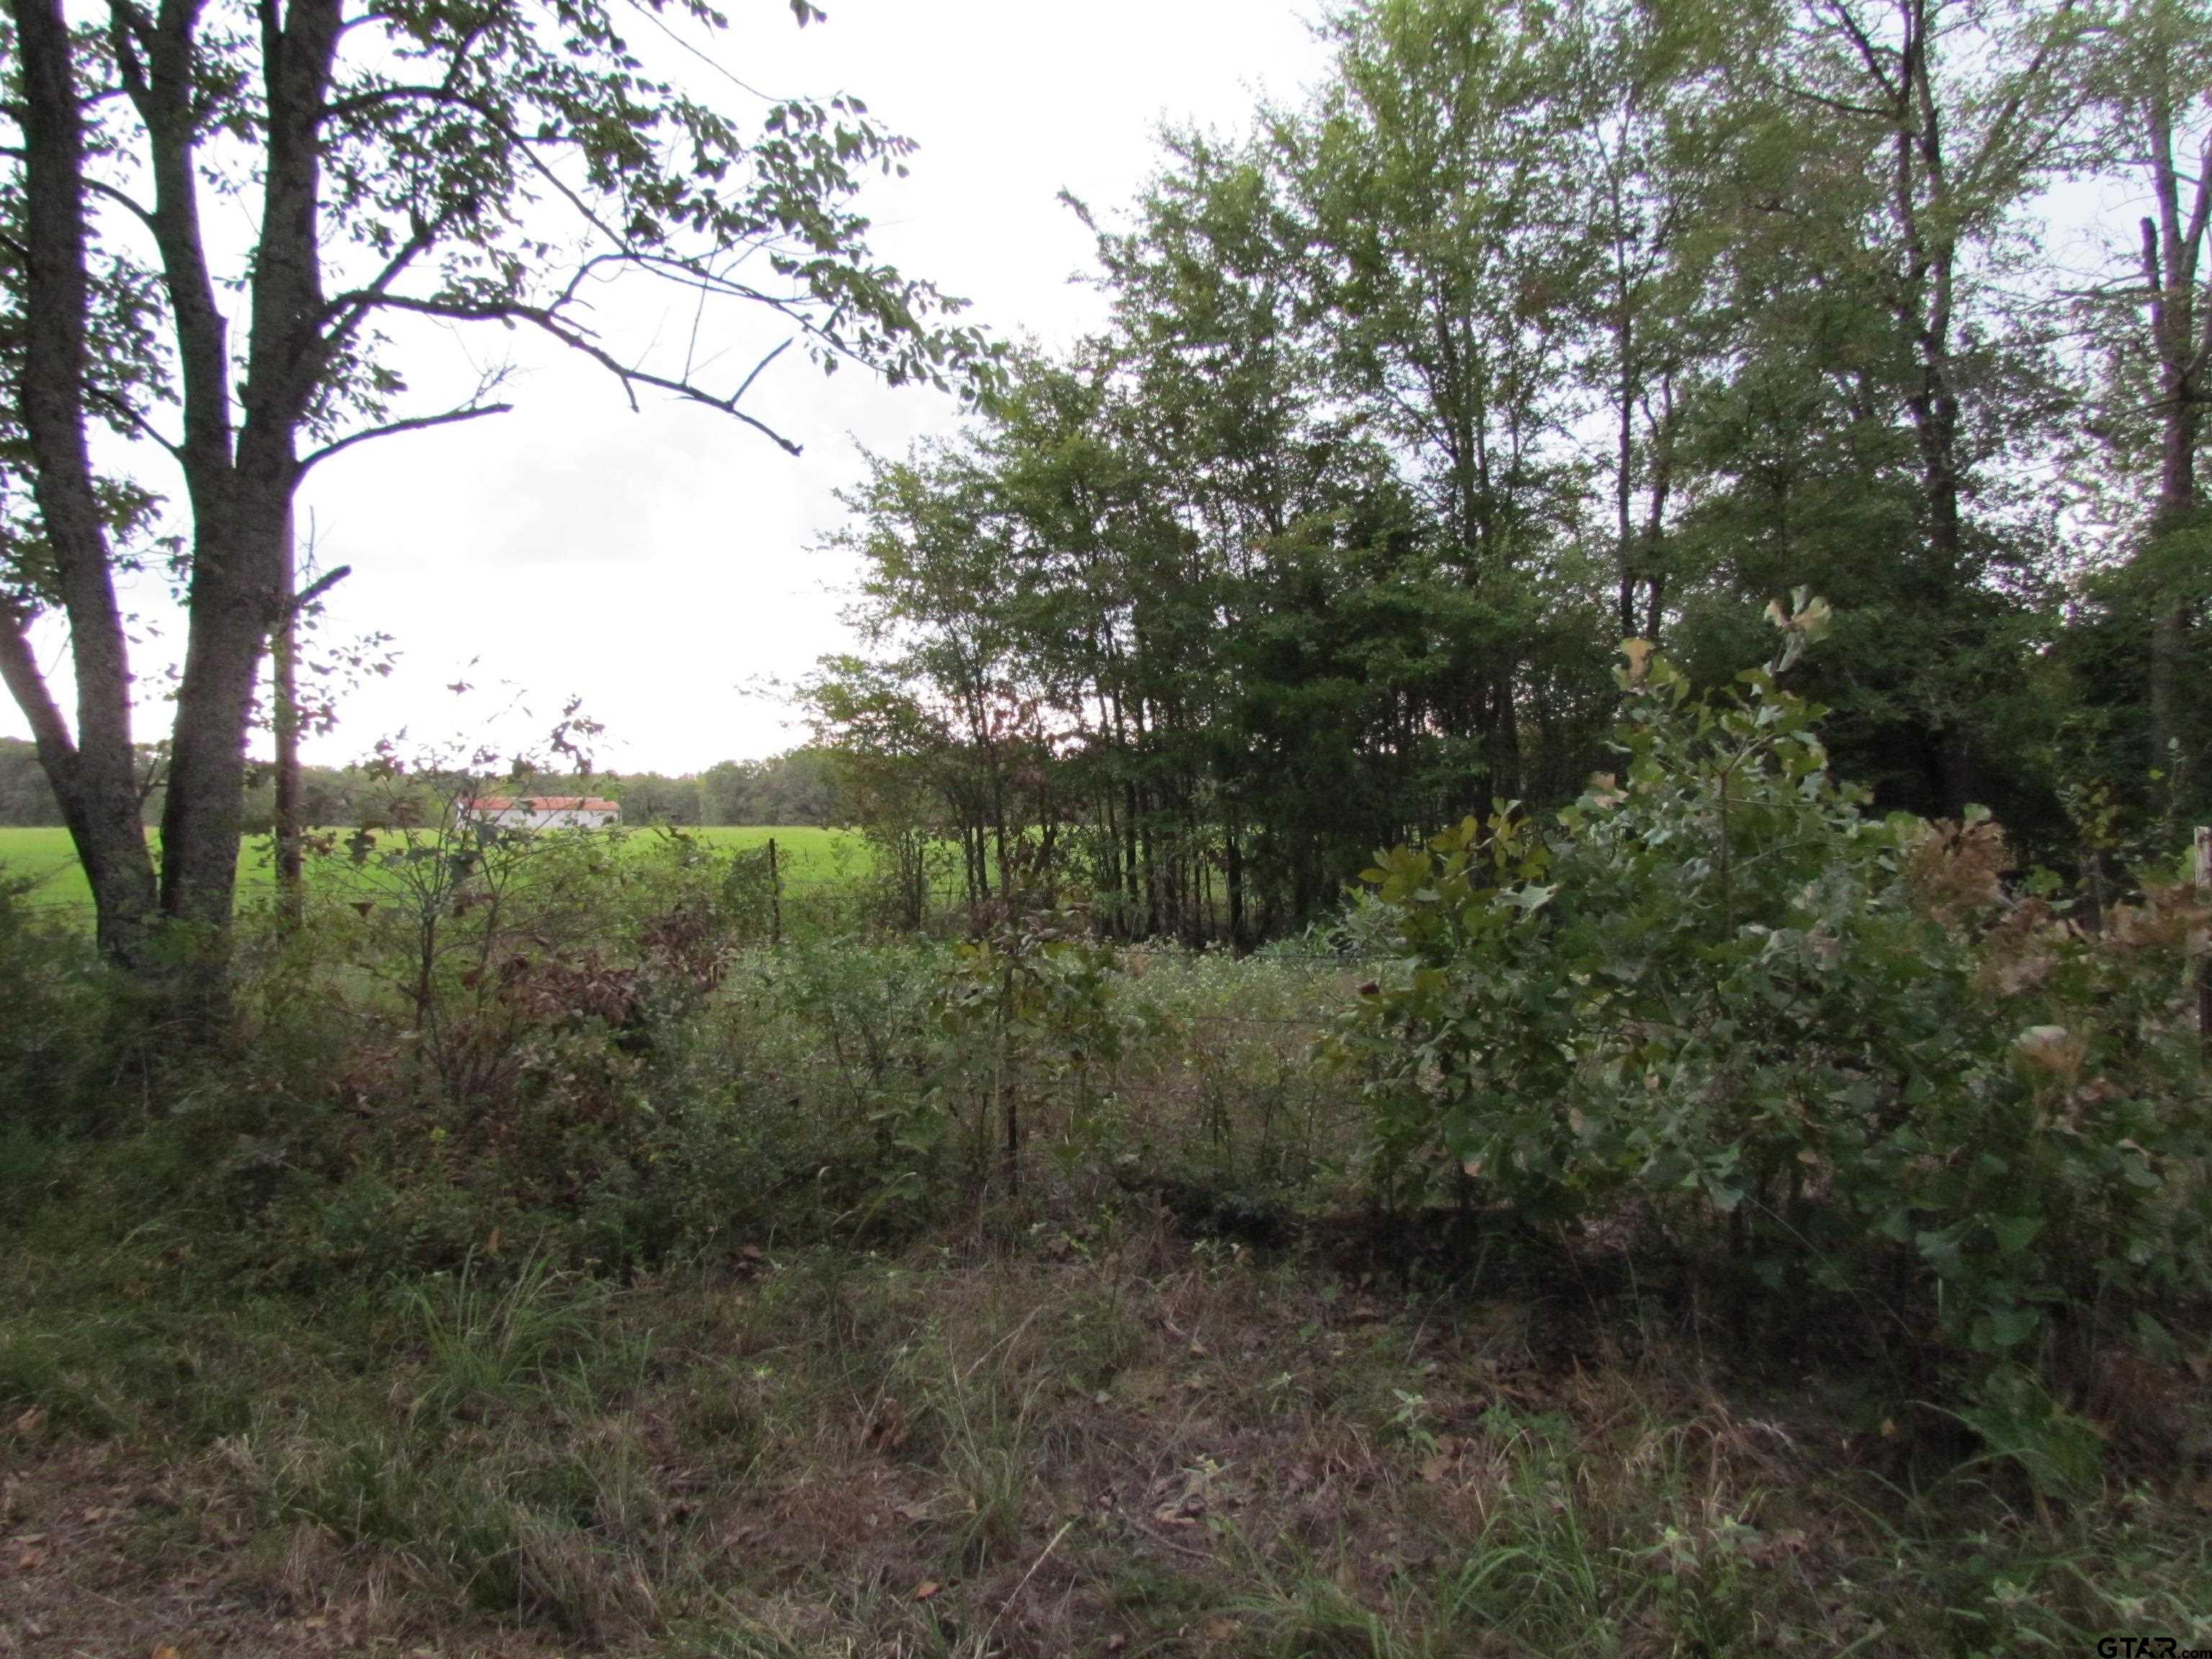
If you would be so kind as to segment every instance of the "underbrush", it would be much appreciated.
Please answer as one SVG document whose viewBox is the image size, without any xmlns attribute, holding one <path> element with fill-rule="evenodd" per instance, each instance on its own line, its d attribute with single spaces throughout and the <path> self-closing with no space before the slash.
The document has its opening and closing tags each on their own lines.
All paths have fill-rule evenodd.
<svg viewBox="0 0 2212 1659">
<path fill-rule="evenodd" d="M 1876 820 L 1827 775 L 1808 710 L 1762 672 L 1740 702 L 1701 702 L 1658 659 L 1624 675 L 1626 766 L 1548 828 L 1499 809 L 1377 865 L 1374 891 L 1330 935 L 1246 958 L 1103 943 L 1079 910 L 1003 915 L 965 941 L 778 930 L 753 865 L 678 836 L 613 857 L 585 837 L 514 841 L 453 825 L 356 845 L 359 894 L 298 931 L 263 913 L 241 921 L 235 1042 L 183 1052 L 71 940 L 0 902 L 0 1646 L 199 1641 L 208 1649 L 914 1655 L 1992 1654 L 2081 1648 L 2116 1632 L 2212 1646 L 2207 1257 L 2212 1116 L 2185 992 L 2203 894 L 2143 871 L 2130 902 L 2078 913 L 2055 879 L 2008 876 L 1995 826 Z"/>
<path fill-rule="evenodd" d="M 2172 1363 L 2176 1325 L 2203 1327 L 2212 1258 L 2212 1103 L 2191 978 L 2211 915 L 2199 883 L 2147 868 L 2131 900 L 2089 916 L 2043 871 L 2008 881 L 2004 841 L 1984 814 L 1949 824 L 1878 817 L 1828 772 L 1813 708 L 1784 690 L 1778 678 L 1826 619 L 1817 601 L 1778 620 L 1789 641 L 1773 665 L 1741 676 L 1742 690 L 1705 698 L 1645 646 L 1622 672 L 1621 764 L 1546 828 L 1508 805 L 1377 861 L 1370 919 L 1396 943 L 1338 1039 L 1369 1103 L 1371 1183 L 1383 1205 L 1490 1207 L 1679 1263 L 1691 1289 L 1748 1341 L 1830 1329 L 1949 1408 L 2048 1495 L 2093 1479 L 2102 1437 L 2077 1408 L 2118 1355 Z"/>
<path fill-rule="evenodd" d="M 1875 1420 L 1838 1384 L 1772 1389 L 1714 1361 L 1670 1312 L 1632 1299 L 1576 1308 L 1568 1284 L 1540 1299 L 1353 1273 L 1319 1255 L 1269 1261 L 1145 1221 L 979 1250 L 947 1239 L 892 1253 L 783 1246 L 617 1283 L 526 1252 L 479 1255 L 451 1272 L 390 1275 L 319 1296 L 243 1297 L 171 1246 L 137 1239 L 85 1258 L 36 1233 L 0 1270 L 11 1313 L 0 1341 L 0 1462 L 10 1535 L 0 1629 L 99 1649 L 168 1642 L 182 1651 L 611 1651 L 655 1655 L 1066 1654 L 1437 1656 L 1481 1653 L 1958 1655 L 2088 1650 L 2107 1632 L 2161 1632 L 2203 1646 L 2212 1557 L 2193 1490 L 2127 1477 L 2054 1503 L 1920 1426 Z"/>
<path fill-rule="evenodd" d="M 1048 917 L 967 950 L 896 938 L 759 943 L 718 925 L 716 872 L 678 865 L 669 890 L 599 919 L 588 949 L 520 904 L 497 924 L 465 906 L 425 998 L 362 971 L 352 951 L 268 934 L 245 941 L 244 1036 L 233 1051 L 177 1056 L 162 1076 L 161 1106 L 130 1136 L 69 1134 L 32 1121 L 0 1144 L 0 1178 L 75 1226 L 148 1213 L 195 1230 L 197 1250 L 241 1284 L 298 1293 L 395 1270 L 454 1270 L 490 1245 L 535 1243 L 567 1267 L 615 1275 L 730 1256 L 769 1241 L 890 1246 L 951 1227 L 1008 1237 L 1166 1205 L 1193 1222 L 1285 1217 L 1348 1202 L 1358 1127 L 1341 1085 L 1315 1066 L 1317 1036 L 1351 981 L 1345 969 L 1167 954 L 1100 952 L 1071 994 L 1056 965 L 1073 941 Z"/>
</svg>

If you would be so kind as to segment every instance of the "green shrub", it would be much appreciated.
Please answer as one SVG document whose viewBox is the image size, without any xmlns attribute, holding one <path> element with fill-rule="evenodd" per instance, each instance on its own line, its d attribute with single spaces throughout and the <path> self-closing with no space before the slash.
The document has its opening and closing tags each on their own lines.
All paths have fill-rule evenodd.
<svg viewBox="0 0 2212 1659">
<path fill-rule="evenodd" d="M 135 1041 L 127 1041 L 124 988 L 100 968 L 86 939 L 40 917 L 27 898 L 36 884 L 0 875 L 0 1132 L 14 1139 L 14 1151 L 0 1156 L 0 1183 L 27 1173 L 33 1161 L 30 1139 L 118 1123 L 143 1058 Z"/>
<path fill-rule="evenodd" d="M 2043 897 L 2005 894 L 2002 839 L 1984 815 L 1954 826 L 1875 818 L 1829 774 L 1814 707 L 1783 690 L 1778 678 L 1826 620 L 1802 595 L 1781 656 L 1722 696 L 1697 697 L 1675 668 L 1635 641 L 1622 680 L 1621 774 L 1598 779 L 1547 836 L 1511 806 L 1382 858 L 1366 876 L 1395 923 L 1398 957 L 1364 993 L 1341 1041 L 1364 1081 L 1374 1188 L 1396 1205 L 1442 1195 L 1507 1204 L 1537 1219 L 1581 1224 L 1636 1211 L 1692 1248 L 1714 1238 L 1777 1309 L 1856 1304 L 1886 1330 L 1972 1350 L 1985 1374 L 2029 1354 L 2062 1309 L 2149 1305 L 2201 1281 L 2209 1213 L 2203 1160 L 2212 1147 L 2204 1075 L 2180 997 L 2186 939 L 2204 909 L 2193 889 L 2154 887 L 2090 933 Z"/>
<path fill-rule="evenodd" d="M 902 1139 L 920 1148 L 945 1135 L 966 1140 L 973 1181 L 979 1189 L 988 1182 L 994 1139 L 1000 1143 L 1000 1178 L 1009 1190 L 1019 1188 L 1024 1112 L 1048 1111 L 1056 1127 L 1074 1128 L 1089 1121 L 1119 1048 L 1120 1032 L 1109 994 L 1115 956 L 1111 945 L 1091 940 L 1080 917 L 1042 915 L 1011 920 L 984 938 L 956 945 L 944 960 L 933 1012 L 951 1047 L 925 1110 L 909 1115 L 901 1127 Z"/>
</svg>

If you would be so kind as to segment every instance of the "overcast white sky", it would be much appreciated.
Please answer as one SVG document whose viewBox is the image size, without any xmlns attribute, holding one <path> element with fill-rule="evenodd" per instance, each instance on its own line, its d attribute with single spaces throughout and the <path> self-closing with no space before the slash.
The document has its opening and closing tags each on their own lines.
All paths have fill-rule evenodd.
<svg viewBox="0 0 2212 1659">
<path fill-rule="evenodd" d="M 747 404 L 806 447 L 799 460 L 714 411 L 660 402 L 634 414 L 604 374 L 517 338 L 514 414 L 358 447 L 310 475 L 300 522 L 314 526 L 319 563 L 354 567 L 329 604 L 328 637 L 389 632 L 401 654 L 396 672 L 349 697 L 339 732 L 310 744 L 310 759 L 340 764 L 404 727 L 411 742 L 469 734 L 520 687 L 540 716 L 574 692 L 608 728 L 602 767 L 678 771 L 771 753 L 802 738 L 787 708 L 743 689 L 762 677 L 793 678 L 846 642 L 836 589 L 852 573 L 809 545 L 841 520 L 833 491 L 859 476 L 858 444 L 890 451 L 954 421 L 951 401 L 926 390 L 890 391 L 850 368 L 827 380 L 794 350 L 762 378 Z M 1089 265 L 1090 236 L 1054 198 L 1063 186 L 1109 213 L 1132 197 L 1155 165 L 1154 132 L 1162 119 L 1241 127 L 1261 93 L 1287 100 L 1320 76 L 1326 53 L 1310 32 L 1310 0 L 1127 0 L 1109 8 L 1027 0 L 826 0 L 830 21 L 799 31 L 782 0 L 735 0 L 735 27 L 716 52 L 729 70 L 775 95 L 858 93 L 885 124 L 920 141 L 910 178 L 871 193 L 878 251 L 975 304 L 969 316 L 998 334 L 1061 343 L 1101 319 L 1100 296 L 1069 278 Z M 401 363 L 428 396 L 464 369 L 458 343 L 426 333 Z M 632 331 L 689 325 L 689 311 L 661 298 L 626 302 Z M 143 738 L 161 734 L 168 708 L 149 696 L 138 714 Z M 155 640 L 140 671 L 149 688 L 168 652 Z M 460 700 L 444 688 L 459 678 L 483 688 Z M 748 118 L 757 106 L 732 89 L 725 101 Z M 20 718 L 6 702 L 0 728 L 21 735 Z M 58 665 L 64 642 L 58 631 L 42 641 Z"/>
</svg>

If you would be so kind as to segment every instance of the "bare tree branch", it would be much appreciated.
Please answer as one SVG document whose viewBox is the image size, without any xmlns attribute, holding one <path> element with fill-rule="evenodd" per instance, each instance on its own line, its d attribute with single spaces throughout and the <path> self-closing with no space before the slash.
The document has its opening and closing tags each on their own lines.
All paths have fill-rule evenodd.
<svg viewBox="0 0 2212 1659">
<path fill-rule="evenodd" d="M 298 471 L 301 477 L 316 465 L 356 445 L 395 434 L 459 423 L 486 416 L 511 412 L 513 404 L 501 403 L 467 406 L 427 416 L 408 417 L 356 431 L 308 453 L 299 462 Z"/>
<path fill-rule="evenodd" d="M 134 409 L 120 395 L 88 384 L 84 393 L 88 404 L 95 406 L 129 426 L 140 435 L 158 446 L 173 459 L 181 461 L 184 456 L 181 447 L 155 427 Z"/>
<path fill-rule="evenodd" d="M 1982 142 L 1966 169 L 1965 189 L 1972 190 L 1984 183 L 1983 172 L 1998 153 L 1999 145 L 2024 106 L 2029 95 L 2043 77 L 2067 33 L 2063 27 L 2075 10 L 2075 0 L 2062 0 L 2031 62 L 2014 79 L 2011 92 L 1984 132 Z M 2053 122 L 2046 129 L 2052 136 L 2045 143 L 2054 143 L 2059 124 Z"/>
<path fill-rule="evenodd" d="M 1844 0 L 1827 0 L 1826 7 L 1853 43 L 1869 74 L 1881 91 L 1895 102 L 1902 102 L 1899 88 L 1893 84 L 1881 60 L 1881 50 L 1875 44 L 1859 20 Z"/>
<path fill-rule="evenodd" d="M 803 447 L 736 405 L 761 371 L 783 349 L 771 354 L 749 374 L 736 392 L 720 397 L 686 380 L 660 374 L 623 362 L 577 324 L 559 316 L 554 308 L 513 304 L 472 305 L 465 301 L 429 300 L 386 295 L 368 301 L 371 307 L 475 322 L 526 323 L 600 365 L 621 382 L 633 410 L 639 408 L 635 388 L 647 386 L 732 416 L 757 430 L 794 457 L 803 453 Z"/>
<path fill-rule="evenodd" d="M 84 188 L 92 193 L 114 202 L 125 209 L 149 229 L 154 228 L 155 222 L 152 210 L 122 190 L 104 181 L 88 176 L 82 181 Z M 27 151 L 18 146 L 0 146 L 0 155 L 20 161 L 27 159 Z"/>
</svg>

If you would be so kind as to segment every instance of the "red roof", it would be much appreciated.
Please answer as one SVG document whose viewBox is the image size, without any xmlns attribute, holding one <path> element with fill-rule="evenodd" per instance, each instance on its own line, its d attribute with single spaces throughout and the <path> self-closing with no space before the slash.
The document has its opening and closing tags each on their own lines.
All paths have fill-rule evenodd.
<svg viewBox="0 0 2212 1659">
<path fill-rule="evenodd" d="M 536 797 L 477 797 L 467 803 L 468 810 L 480 811 L 503 811 L 518 808 L 532 811 L 580 811 L 599 812 L 619 811 L 619 803 L 607 799 L 576 796 L 539 796 Z"/>
</svg>

